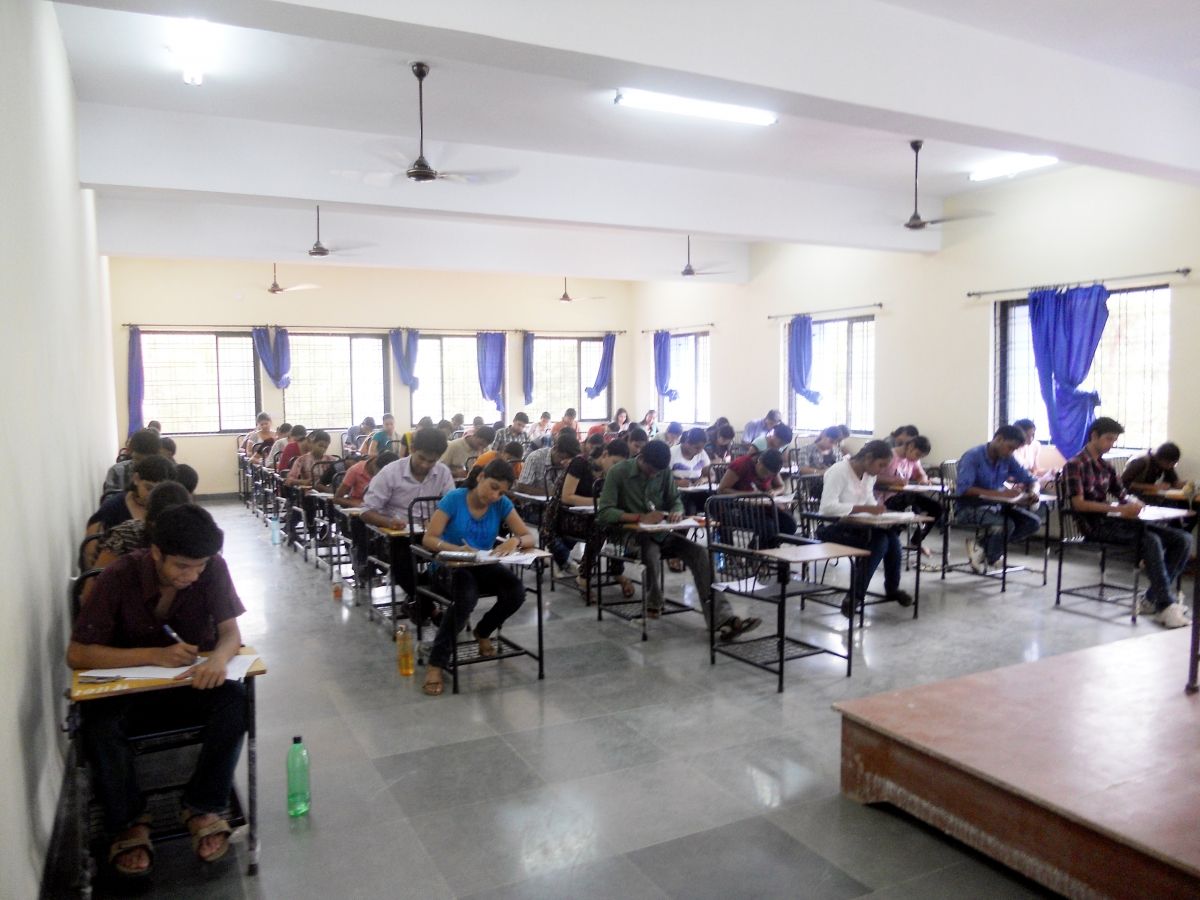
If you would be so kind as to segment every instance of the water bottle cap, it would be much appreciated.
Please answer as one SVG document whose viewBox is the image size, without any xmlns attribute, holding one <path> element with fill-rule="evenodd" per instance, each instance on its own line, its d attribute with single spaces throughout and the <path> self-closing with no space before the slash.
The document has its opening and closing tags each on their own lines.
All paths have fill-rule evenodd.
<svg viewBox="0 0 1200 900">
<path fill-rule="evenodd" d="M 294 744 L 298 744 L 302 743 L 302 739 L 300 735 L 298 735 L 293 737 L 293 742 Z"/>
</svg>

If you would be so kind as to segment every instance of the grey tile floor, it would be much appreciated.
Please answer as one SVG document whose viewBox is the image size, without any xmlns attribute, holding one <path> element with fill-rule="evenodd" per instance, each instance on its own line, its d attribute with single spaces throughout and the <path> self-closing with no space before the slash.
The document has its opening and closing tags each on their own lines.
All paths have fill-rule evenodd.
<svg viewBox="0 0 1200 900">
<path fill-rule="evenodd" d="M 248 612 L 241 621 L 243 637 L 263 654 L 271 673 L 258 682 L 261 867 L 257 878 L 245 877 L 245 850 L 203 872 L 182 843 L 161 847 L 149 896 L 177 898 L 433 898 L 980 897 L 1041 896 L 1039 888 L 894 810 L 861 807 L 839 796 L 839 719 L 830 704 L 842 699 L 925 683 L 1157 631 L 1149 620 L 1134 627 L 1111 609 L 1089 607 L 1094 617 L 1053 610 L 1053 592 L 1029 572 L 1015 575 L 1005 595 L 993 584 L 960 576 L 922 579 L 921 619 L 888 604 L 870 610 L 866 629 L 856 631 L 854 677 L 846 679 L 844 662 L 827 655 L 789 663 L 787 692 L 777 695 L 773 676 L 728 659 L 709 665 L 701 616 L 684 614 L 652 623 L 650 642 L 642 643 L 636 628 L 613 618 L 602 622 L 567 588 L 547 595 L 546 680 L 538 682 L 532 660 L 516 659 L 467 669 L 459 696 L 423 697 L 419 679 L 397 675 L 393 642 L 363 611 L 332 603 L 327 573 L 268 540 L 267 530 L 238 503 L 209 504 L 227 534 L 225 554 Z M 312 759 L 313 809 L 307 817 L 291 821 L 285 813 L 285 755 L 293 734 L 303 735 Z M 845 622 L 836 611 L 812 606 L 791 625 L 816 640 L 845 642 Z M 505 629 L 514 639 L 533 637 L 531 603 Z M 671 575 L 670 585 L 694 601 L 690 580 Z M 1090 578 L 1090 568 L 1068 564 L 1068 577 Z"/>
</svg>

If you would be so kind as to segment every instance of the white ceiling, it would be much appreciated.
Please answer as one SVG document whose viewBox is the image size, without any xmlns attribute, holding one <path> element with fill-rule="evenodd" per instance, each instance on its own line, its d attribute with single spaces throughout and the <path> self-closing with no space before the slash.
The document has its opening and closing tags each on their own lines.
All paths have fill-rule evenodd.
<svg viewBox="0 0 1200 900">
<path fill-rule="evenodd" d="M 313 201 L 344 212 L 342 241 L 369 247 L 354 264 L 479 268 L 631 278 L 669 278 L 683 263 L 658 257 L 688 231 L 708 237 L 711 254 L 732 260 L 730 278 L 743 279 L 747 243 L 766 239 L 931 252 L 941 245 L 936 229 L 913 233 L 899 227 L 912 210 L 910 138 L 923 136 L 921 212 L 936 215 L 943 197 L 971 189 L 965 175 L 975 164 L 1010 151 L 1053 152 L 1066 161 L 1200 180 L 1200 102 L 1192 49 L 1178 34 L 1198 34 L 1198 3 L 1160 0 L 1130 12 L 1112 0 L 1019 1 L 1027 14 L 1016 24 L 985 4 L 927 0 L 774 3 L 744 0 L 735 30 L 718 0 L 613 0 L 595 7 L 526 0 L 460 0 L 454 4 L 400 4 L 384 0 L 214 0 L 199 7 L 221 37 L 202 88 L 184 85 L 167 46 L 173 16 L 196 14 L 193 0 L 91 0 L 56 4 L 80 105 L 80 179 L 99 190 L 101 249 L 114 254 L 277 258 Z M 614 87 L 644 87 L 775 109 L 781 122 L 764 129 L 664 117 L 613 106 Z M 436 168 L 492 171 L 485 183 L 413 185 L 399 176 L 416 150 L 416 84 L 407 65 L 419 57 L 433 66 L 426 88 L 426 155 Z M 567 240 L 502 240 L 505 227 L 513 236 L 562 230 Z M 505 254 L 480 253 L 483 234 Z M 1163 50 L 1152 64 L 1145 59 L 1148 46 Z"/>
</svg>

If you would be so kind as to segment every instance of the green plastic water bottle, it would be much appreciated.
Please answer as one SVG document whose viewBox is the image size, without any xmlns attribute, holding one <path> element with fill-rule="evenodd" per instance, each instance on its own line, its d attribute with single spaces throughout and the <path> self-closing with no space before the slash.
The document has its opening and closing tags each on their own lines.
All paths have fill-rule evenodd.
<svg viewBox="0 0 1200 900">
<path fill-rule="evenodd" d="M 287 761 L 288 811 L 289 816 L 294 817 L 305 815 L 309 811 L 311 804 L 309 769 L 309 756 L 300 736 L 294 736 L 292 745 L 289 749 Z"/>
</svg>

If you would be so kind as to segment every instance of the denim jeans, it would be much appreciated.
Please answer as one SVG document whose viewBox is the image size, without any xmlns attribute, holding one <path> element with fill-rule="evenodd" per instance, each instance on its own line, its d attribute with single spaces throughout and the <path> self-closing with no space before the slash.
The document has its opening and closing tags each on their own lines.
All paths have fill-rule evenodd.
<svg viewBox="0 0 1200 900">
<path fill-rule="evenodd" d="M 145 801 L 138 784 L 128 736 L 198 724 L 204 724 L 203 741 L 197 764 L 183 794 L 183 805 L 198 813 L 221 813 L 228 805 L 234 774 L 247 724 L 245 689 L 243 683 L 229 681 L 209 691 L 184 687 L 138 695 L 91 701 L 82 704 L 82 742 L 91 767 L 93 789 L 103 809 L 105 826 L 110 836 L 128 827 L 145 811 Z"/>
<path fill-rule="evenodd" d="M 1146 525 L 1130 520 L 1097 517 L 1097 521 L 1088 521 L 1086 533 L 1088 538 L 1113 542 L 1124 542 L 1132 545 L 1140 541 L 1139 549 L 1151 584 L 1146 596 L 1155 603 L 1156 611 L 1161 611 L 1173 603 L 1172 585 L 1186 567 L 1192 547 L 1192 537 L 1188 532 L 1167 526 Z"/>
<path fill-rule="evenodd" d="M 959 524 L 986 526 L 983 544 L 989 565 L 996 563 L 1004 554 L 1004 533 L 999 526 L 1003 526 L 1007 530 L 1009 543 L 1018 543 L 1038 533 L 1043 523 L 1038 513 L 1011 505 L 959 505 L 955 513 L 955 522 Z"/>
<path fill-rule="evenodd" d="M 885 593 L 890 596 L 899 590 L 902 564 L 902 550 L 896 530 L 866 526 L 846 524 L 839 522 L 820 526 L 815 533 L 820 540 L 869 550 L 871 554 L 866 560 L 858 559 L 856 583 L 852 586 L 856 600 L 861 601 L 865 596 L 867 587 L 882 561 L 884 565 Z"/>
<path fill-rule="evenodd" d="M 443 668 L 450 662 L 458 631 L 465 626 L 481 595 L 496 595 L 496 602 L 480 620 L 474 631 L 480 637 L 487 638 L 524 604 L 525 590 L 522 580 L 509 569 L 499 564 L 491 565 L 458 567 L 440 566 L 435 576 L 438 588 L 452 600 L 453 610 L 443 616 L 430 652 L 428 665 Z"/>
</svg>

